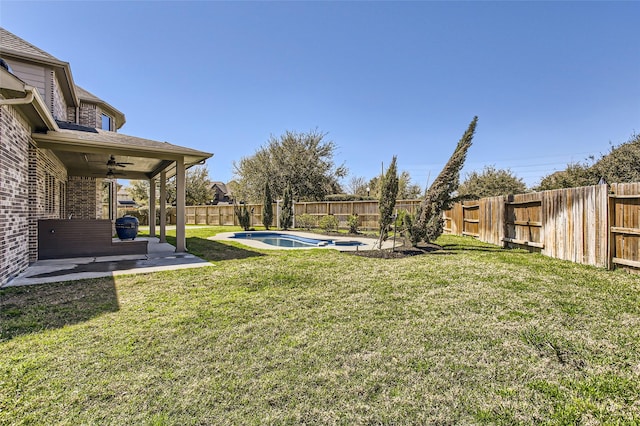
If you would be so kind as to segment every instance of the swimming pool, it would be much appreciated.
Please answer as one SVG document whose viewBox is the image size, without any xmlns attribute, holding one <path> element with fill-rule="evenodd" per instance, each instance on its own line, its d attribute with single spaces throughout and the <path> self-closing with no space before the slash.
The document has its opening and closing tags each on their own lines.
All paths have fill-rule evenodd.
<svg viewBox="0 0 640 426">
<path fill-rule="evenodd" d="M 289 248 L 301 248 L 324 247 L 347 246 L 360 246 L 365 244 L 358 241 L 344 241 L 328 239 L 320 239 L 304 237 L 296 235 L 273 232 L 236 232 L 231 238 L 237 239 L 254 240 L 262 242 L 273 246 Z"/>
</svg>

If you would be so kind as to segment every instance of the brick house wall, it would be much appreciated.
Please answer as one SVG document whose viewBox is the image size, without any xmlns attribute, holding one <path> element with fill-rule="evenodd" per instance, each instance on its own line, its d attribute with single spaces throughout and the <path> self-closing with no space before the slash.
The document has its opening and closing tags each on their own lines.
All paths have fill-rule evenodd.
<svg viewBox="0 0 640 426">
<path fill-rule="evenodd" d="M 67 206 L 68 214 L 73 213 L 73 217 L 77 219 L 99 219 L 102 215 L 101 203 L 102 199 L 101 195 L 102 191 L 102 179 L 97 179 L 92 177 L 68 176 L 67 201 Z"/>
<path fill-rule="evenodd" d="M 40 149 L 32 142 L 29 148 L 29 193 L 30 203 L 29 226 L 29 263 L 37 261 L 38 219 L 54 219 L 65 218 L 67 214 L 67 196 L 68 188 L 66 168 L 51 151 Z"/>
<path fill-rule="evenodd" d="M 76 123 L 76 108 L 74 107 L 67 107 L 66 116 L 66 121 L 73 123 Z"/>
<path fill-rule="evenodd" d="M 61 86 L 54 72 L 51 70 L 52 85 L 51 96 L 52 102 L 52 106 L 53 118 L 64 121 L 70 121 L 68 118 L 67 105 L 62 92 Z"/>
<path fill-rule="evenodd" d="M 79 124 L 90 127 L 96 128 L 100 128 L 98 118 L 99 114 L 98 112 L 99 108 L 94 104 L 86 103 L 81 101 L 80 107 L 80 111 Z"/>
<path fill-rule="evenodd" d="M 29 125 L 14 108 L 3 105 L 0 109 L 0 156 L 0 286 L 17 275 L 28 266 L 29 238 L 29 177 L 28 173 L 29 163 L 29 149 L 31 129 Z"/>
</svg>

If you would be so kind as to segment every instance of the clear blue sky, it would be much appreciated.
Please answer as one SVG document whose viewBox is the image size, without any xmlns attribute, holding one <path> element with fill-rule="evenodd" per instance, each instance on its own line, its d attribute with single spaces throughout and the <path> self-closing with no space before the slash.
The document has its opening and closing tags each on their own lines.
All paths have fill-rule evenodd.
<svg viewBox="0 0 640 426">
<path fill-rule="evenodd" d="M 373 177 L 397 154 L 399 169 L 408 171 L 422 187 L 439 172 L 474 115 L 480 119 L 464 172 L 481 169 L 486 165 L 508 168 L 530 185 L 572 161 L 607 152 L 610 144 L 625 143 L 634 132 L 640 132 L 640 2 L 190 2 L 146 1 L 126 2 L 45 2 L 0 0 L 0 25 L 60 59 L 70 63 L 75 82 L 124 112 L 128 120 L 121 133 L 180 144 L 216 154 L 208 163 L 211 179 L 228 182 L 233 176 L 232 162 L 251 155 L 273 135 L 278 136 L 287 130 L 303 132 L 318 128 L 337 144 L 336 163 L 345 163 L 351 176 Z"/>
</svg>

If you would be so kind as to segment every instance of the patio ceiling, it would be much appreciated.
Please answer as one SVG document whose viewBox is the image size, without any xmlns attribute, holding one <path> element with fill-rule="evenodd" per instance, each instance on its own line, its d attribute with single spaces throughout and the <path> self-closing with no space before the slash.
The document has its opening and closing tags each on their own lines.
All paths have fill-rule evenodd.
<svg viewBox="0 0 640 426">
<path fill-rule="evenodd" d="M 100 178 L 114 177 L 120 179 L 149 179 L 155 176 L 161 171 L 168 168 L 175 170 L 174 162 L 167 160 L 129 155 L 119 155 L 117 150 L 110 151 L 107 153 L 99 153 L 63 151 L 53 149 L 54 152 L 66 167 L 68 175 L 73 176 L 90 176 Z M 122 165 L 108 166 L 114 162 L 109 162 L 113 158 L 116 163 Z M 108 175 L 110 171 L 113 176 Z"/>
<path fill-rule="evenodd" d="M 175 162 L 179 161 L 184 163 L 186 167 L 201 163 L 212 156 L 212 154 L 163 142 L 144 139 L 98 129 L 80 130 L 58 129 L 59 130 L 32 134 L 33 139 L 37 142 L 39 147 L 53 151 L 66 167 L 70 176 L 111 177 L 107 175 L 111 170 L 115 178 L 136 180 L 154 178 L 164 170 L 169 178 L 175 174 Z"/>
</svg>

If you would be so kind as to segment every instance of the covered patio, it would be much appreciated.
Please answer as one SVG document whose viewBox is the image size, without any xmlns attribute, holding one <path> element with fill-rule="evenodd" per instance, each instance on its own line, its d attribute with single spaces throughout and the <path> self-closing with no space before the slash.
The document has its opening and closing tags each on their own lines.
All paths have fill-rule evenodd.
<svg viewBox="0 0 640 426">
<path fill-rule="evenodd" d="M 56 130 L 50 130 L 45 133 L 33 133 L 32 137 L 38 143 L 38 148 L 51 150 L 63 164 L 69 177 L 77 177 L 91 179 L 102 179 L 112 183 L 116 179 L 139 180 L 148 180 L 150 189 L 149 198 L 150 237 L 157 237 L 160 243 L 166 243 L 166 219 L 167 179 L 174 177 L 176 182 L 176 241 L 175 252 L 182 253 L 187 252 L 185 233 L 185 219 L 186 168 L 205 162 L 212 154 L 163 142 L 140 138 L 65 122 L 56 121 Z M 115 185 L 111 185 L 109 200 L 109 217 L 104 219 L 115 220 L 117 198 Z M 62 219 L 73 220 L 75 208 L 81 208 L 70 203 L 66 206 L 67 218 Z M 156 222 L 156 213 L 159 209 L 159 223 Z M 161 201 L 156 206 L 156 197 Z M 159 195 L 155 188 L 159 185 Z"/>
</svg>

